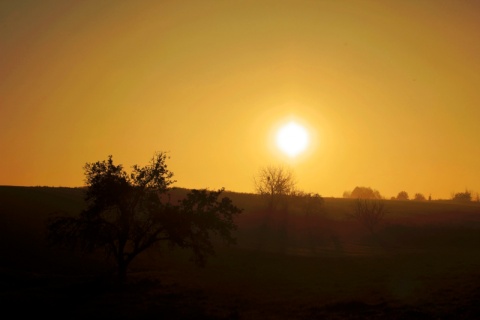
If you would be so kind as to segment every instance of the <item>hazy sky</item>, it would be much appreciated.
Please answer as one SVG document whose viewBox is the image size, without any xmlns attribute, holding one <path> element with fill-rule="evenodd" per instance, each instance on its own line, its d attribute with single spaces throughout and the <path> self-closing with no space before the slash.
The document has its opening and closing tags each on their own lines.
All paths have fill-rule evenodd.
<svg viewBox="0 0 480 320">
<path fill-rule="evenodd" d="M 417 191 L 436 198 L 449 198 L 453 192 L 480 191 L 480 1 L 279 1 L 31 1 L 14 0 L 0 2 L 0 185 L 80 186 L 84 184 L 83 164 L 106 159 L 109 154 L 128 169 L 133 164 L 146 164 L 156 150 L 170 153 L 169 165 L 177 181 L 176 186 L 191 188 L 221 188 L 243 192 L 253 192 L 253 177 L 261 166 L 284 163 L 294 170 L 301 190 L 337 197 L 357 186 L 370 186 L 388 198 L 405 189 L 412 197 Z M 313 138 L 308 151 L 293 160 L 279 152 L 274 144 L 274 132 L 283 123 L 293 119 L 306 126 Z"/>
</svg>

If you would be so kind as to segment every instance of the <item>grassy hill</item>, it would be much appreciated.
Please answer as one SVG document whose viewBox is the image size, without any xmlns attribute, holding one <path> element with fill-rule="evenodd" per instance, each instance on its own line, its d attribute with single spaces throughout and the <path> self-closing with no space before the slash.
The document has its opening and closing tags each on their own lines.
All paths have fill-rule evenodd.
<svg viewBox="0 0 480 320">
<path fill-rule="evenodd" d="M 233 247 L 217 246 L 217 255 L 209 260 L 205 268 L 196 268 L 189 260 L 189 253 L 178 249 L 162 248 L 141 256 L 132 266 L 130 283 L 123 288 L 112 288 L 104 280 L 111 266 L 99 255 L 93 256 L 46 247 L 44 222 L 55 213 L 77 214 L 84 207 L 83 188 L 18 187 L 0 186 L 0 300 L 20 313 L 34 309 L 40 314 L 75 319 L 95 314 L 99 317 L 132 319 L 162 316 L 171 319 L 444 319 L 469 319 L 480 315 L 478 303 L 480 296 L 480 206 L 476 203 L 455 203 L 447 201 L 416 202 L 386 200 L 387 213 L 381 227 L 376 234 L 372 234 L 348 215 L 352 210 L 352 199 L 325 198 L 322 211 L 308 215 L 295 205 L 273 212 L 266 211 L 262 198 L 257 195 L 225 192 L 244 211 L 238 218 L 237 245 Z M 174 197 L 181 198 L 187 190 L 173 189 Z"/>
</svg>

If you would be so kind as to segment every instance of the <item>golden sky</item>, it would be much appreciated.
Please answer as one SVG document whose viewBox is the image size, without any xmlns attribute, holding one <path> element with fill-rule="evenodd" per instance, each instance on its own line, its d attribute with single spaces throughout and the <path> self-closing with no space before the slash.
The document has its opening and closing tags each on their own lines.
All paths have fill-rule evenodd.
<svg viewBox="0 0 480 320">
<path fill-rule="evenodd" d="M 453 192 L 480 191 L 480 2 L 471 1 L 175 1 L 27 1 L 0 2 L 0 185 L 82 186 L 84 182 L 83 164 L 106 159 L 109 154 L 128 169 L 133 164 L 146 164 L 156 150 L 170 153 L 169 167 L 174 172 L 177 186 L 191 188 L 221 188 L 242 192 L 254 192 L 253 177 L 260 167 L 273 164 L 288 165 L 294 170 L 300 190 L 338 197 L 357 186 L 370 186 L 388 198 L 405 189 L 411 196 L 418 192 L 437 198 L 449 198 Z M 282 154 L 274 145 L 274 133 L 280 125 L 293 119 L 309 130 L 312 140 L 308 151 L 293 160 Z"/>
</svg>

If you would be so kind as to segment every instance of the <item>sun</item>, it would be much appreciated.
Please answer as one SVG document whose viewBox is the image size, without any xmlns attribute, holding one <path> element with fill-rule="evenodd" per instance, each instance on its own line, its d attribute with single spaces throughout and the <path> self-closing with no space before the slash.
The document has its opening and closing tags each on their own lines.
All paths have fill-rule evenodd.
<svg viewBox="0 0 480 320">
<path fill-rule="evenodd" d="M 309 136 L 307 130 L 302 126 L 292 121 L 281 127 L 277 133 L 276 138 L 276 142 L 279 149 L 286 154 L 291 157 L 295 157 L 304 151 L 305 151 L 308 146 L 309 142 Z"/>
</svg>

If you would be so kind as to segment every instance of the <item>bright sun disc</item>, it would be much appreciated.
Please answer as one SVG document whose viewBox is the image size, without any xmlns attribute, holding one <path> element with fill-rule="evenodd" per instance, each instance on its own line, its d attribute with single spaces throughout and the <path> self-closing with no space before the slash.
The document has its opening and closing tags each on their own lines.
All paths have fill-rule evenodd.
<svg viewBox="0 0 480 320">
<path fill-rule="evenodd" d="M 292 157 L 296 156 L 307 148 L 308 144 L 308 134 L 305 128 L 301 126 L 294 122 L 290 122 L 282 127 L 278 132 L 276 138 L 277 145 L 283 152 Z"/>
</svg>

